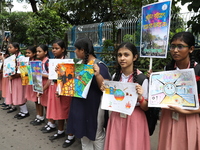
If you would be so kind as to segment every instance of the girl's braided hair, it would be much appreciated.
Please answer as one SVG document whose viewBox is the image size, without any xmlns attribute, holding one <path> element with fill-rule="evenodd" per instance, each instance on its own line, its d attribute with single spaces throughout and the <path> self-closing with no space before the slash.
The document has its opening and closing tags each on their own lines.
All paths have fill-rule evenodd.
<svg viewBox="0 0 200 150">
<path fill-rule="evenodd" d="M 126 48 L 130 50 L 132 52 L 133 56 L 138 55 L 138 53 L 137 49 L 133 44 L 128 42 L 123 42 L 125 43 L 120 44 L 116 51 L 116 61 L 118 56 L 117 55 L 119 49 L 122 48 Z M 115 81 L 119 81 L 121 77 L 121 67 L 117 61 L 116 73 L 113 80 Z M 133 70 L 133 81 L 134 83 L 137 82 L 137 60 L 134 61 Z"/>
<path fill-rule="evenodd" d="M 81 49 L 83 49 L 85 54 L 85 57 L 83 61 L 85 65 L 86 64 L 88 63 L 88 58 L 90 54 L 94 56 L 96 59 L 96 55 L 94 53 L 94 48 L 92 42 L 89 38 L 85 37 L 77 39 L 74 45 L 76 48 L 80 50 Z"/>
</svg>

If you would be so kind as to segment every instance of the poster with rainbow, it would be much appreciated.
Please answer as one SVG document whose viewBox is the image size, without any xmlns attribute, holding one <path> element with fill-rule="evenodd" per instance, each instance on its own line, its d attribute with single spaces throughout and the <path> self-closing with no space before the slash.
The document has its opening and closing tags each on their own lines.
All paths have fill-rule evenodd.
<svg viewBox="0 0 200 150">
<path fill-rule="evenodd" d="M 105 79 L 104 83 L 106 88 L 104 92 L 103 92 L 101 108 L 107 110 L 123 113 L 129 115 L 131 115 L 134 109 L 137 102 L 137 100 L 138 94 L 136 93 L 135 86 L 138 84 L 134 83 L 125 82 L 127 83 L 114 81 L 106 81 Z"/>
<path fill-rule="evenodd" d="M 148 106 L 151 107 L 168 107 L 169 105 L 181 107 L 183 109 L 197 109 L 199 108 L 199 104 L 197 90 L 197 85 L 195 75 L 193 67 L 192 69 L 186 69 L 170 71 L 165 71 L 152 73 L 150 76 L 149 89 L 149 95 Z"/>
</svg>

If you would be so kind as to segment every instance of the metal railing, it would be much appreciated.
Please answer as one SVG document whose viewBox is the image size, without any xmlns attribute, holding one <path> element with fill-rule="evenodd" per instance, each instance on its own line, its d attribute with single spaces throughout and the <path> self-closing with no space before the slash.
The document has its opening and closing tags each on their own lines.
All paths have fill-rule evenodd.
<svg viewBox="0 0 200 150">
<path fill-rule="evenodd" d="M 74 26 L 69 30 L 67 31 L 68 35 L 68 40 L 69 46 L 68 48 L 69 52 L 69 56 L 72 58 L 76 56 L 73 53 L 74 48 L 73 47 L 74 43 L 77 38 L 85 36 L 90 38 L 93 42 L 95 49 L 96 53 L 101 53 L 102 51 L 103 40 L 112 40 L 113 38 L 113 22 L 101 22 L 103 23 L 98 23 L 82 25 Z M 134 18 L 123 20 L 118 20 L 114 22 L 115 30 L 116 34 L 115 39 L 116 43 L 120 43 L 123 42 L 124 38 L 128 38 L 128 37 L 132 38 L 133 42 L 137 46 L 139 46 L 141 28 L 140 17 L 136 17 Z M 175 31 L 178 27 L 186 31 L 190 31 L 190 29 L 187 25 L 187 21 L 191 19 L 191 17 L 195 16 L 199 14 L 199 12 L 196 13 L 192 12 L 188 12 L 186 13 L 176 14 L 172 14 L 171 16 L 170 29 L 171 31 Z M 200 40 L 198 36 L 196 36 L 197 40 L 196 38 L 198 45 L 200 42 Z"/>
</svg>

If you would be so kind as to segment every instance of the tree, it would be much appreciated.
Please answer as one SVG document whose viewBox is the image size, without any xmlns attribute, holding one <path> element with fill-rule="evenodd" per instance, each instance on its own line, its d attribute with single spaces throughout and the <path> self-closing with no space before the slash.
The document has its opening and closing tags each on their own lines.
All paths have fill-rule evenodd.
<svg viewBox="0 0 200 150">
<path fill-rule="evenodd" d="M 12 37 L 12 41 L 16 41 L 20 43 L 27 44 L 29 43 L 27 39 L 28 39 L 28 35 L 27 37 L 26 32 L 28 28 L 28 25 L 27 20 L 28 16 L 32 13 L 28 12 L 30 13 L 24 12 L 12 12 L 12 13 L 8 15 L 8 21 L 7 28 L 11 31 L 12 31 L 11 33 Z"/>
<path fill-rule="evenodd" d="M 63 39 L 67 30 L 69 26 L 69 24 L 66 24 L 57 13 L 55 10 L 52 10 L 48 8 L 45 8 L 41 11 L 36 12 L 38 13 L 32 13 L 29 17 L 28 22 L 29 27 L 26 33 L 28 37 L 28 39 L 34 43 L 34 44 L 38 44 L 39 42 L 45 44 L 49 44 L 54 40 L 60 38 L 58 39 Z"/>
<path fill-rule="evenodd" d="M 196 13 L 198 14 L 196 16 L 191 18 L 191 20 L 189 20 L 187 24 L 189 28 L 190 26 L 191 28 L 193 33 L 198 34 L 196 33 L 200 33 L 200 27 L 199 29 L 200 25 L 200 13 Z M 181 0 L 181 4 L 183 5 L 187 3 L 189 3 L 188 8 L 189 11 L 199 12 L 200 8 L 200 1 L 198 0 Z"/>
</svg>

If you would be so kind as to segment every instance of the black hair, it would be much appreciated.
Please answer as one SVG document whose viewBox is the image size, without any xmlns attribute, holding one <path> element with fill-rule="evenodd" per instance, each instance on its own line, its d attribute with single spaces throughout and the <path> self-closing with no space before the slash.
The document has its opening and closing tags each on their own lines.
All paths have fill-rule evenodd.
<svg viewBox="0 0 200 150">
<path fill-rule="evenodd" d="M 170 43 L 171 43 L 176 40 L 178 40 L 182 41 L 188 45 L 190 49 L 192 46 L 195 46 L 195 38 L 192 33 L 188 32 L 180 32 L 178 33 L 177 33 L 171 38 Z M 172 61 L 166 66 L 166 70 L 175 70 L 174 65 L 175 67 L 175 61 L 173 58 Z M 194 68 L 194 65 L 195 61 L 193 53 L 189 53 L 190 61 L 190 68 Z"/>
<path fill-rule="evenodd" d="M 10 43 L 13 47 L 18 49 L 19 52 L 20 50 L 20 48 L 19 43 L 15 42 L 11 43 Z"/>
<path fill-rule="evenodd" d="M 55 43 L 59 45 L 63 50 L 64 48 L 64 54 L 63 52 L 64 57 L 67 55 L 66 46 L 64 41 L 62 40 L 56 40 L 52 43 L 54 44 Z"/>
<path fill-rule="evenodd" d="M 74 45 L 76 48 L 80 50 L 83 49 L 85 54 L 85 57 L 83 61 L 84 61 L 84 64 L 87 64 L 88 62 L 88 58 L 90 54 L 94 56 L 96 59 L 96 55 L 94 53 L 94 48 L 92 42 L 89 38 L 85 37 L 77 39 Z"/>
<path fill-rule="evenodd" d="M 116 61 L 117 59 L 117 54 L 119 49 L 122 48 L 126 48 L 130 50 L 132 53 L 134 58 L 135 55 L 138 55 L 138 53 L 137 49 L 134 44 L 127 42 L 123 42 L 125 43 L 120 44 L 116 51 Z M 119 63 L 117 63 L 116 73 L 114 79 L 112 80 L 117 81 L 119 81 L 122 73 L 121 72 L 121 65 L 120 67 Z M 134 83 L 137 82 L 137 58 L 134 62 L 133 69 L 133 81 Z"/>
<path fill-rule="evenodd" d="M 38 47 L 34 46 L 29 46 L 28 45 L 27 50 L 29 50 L 34 54 L 35 54 L 37 53 L 36 48 Z M 34 57 L 34 61 L 36 59 L 36 55 Z"/>
<path fill-rule="evenodd" d="M 5 59 L 6 58 L 10 56 L 9 50 L 8 52 L 8 48 L 7 47 L 4 55 L 5 55 Z"/>
<path fill-rule="evenodd" d="M 47 52 L 47 55 L 45 56 L 49 57 L 48 46 L 44 44 L 42 44 L 36 47 L 40 47 L 44 52 Z"/>
</svg>

